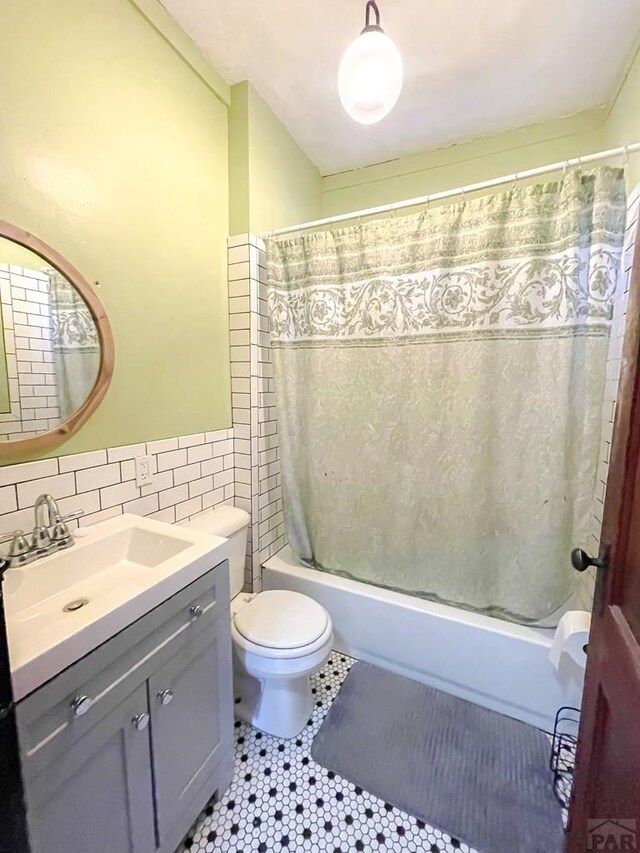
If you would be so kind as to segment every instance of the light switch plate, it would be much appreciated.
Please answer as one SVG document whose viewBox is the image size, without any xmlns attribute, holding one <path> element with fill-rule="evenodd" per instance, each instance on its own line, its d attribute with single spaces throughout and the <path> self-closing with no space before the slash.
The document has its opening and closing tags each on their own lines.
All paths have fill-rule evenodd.
<svg viewBox="0 0 640 853">
<path fill-rule="evenodd" d="M 150 485 L 153 483 L 154 477 L 154 470 L 153 457 L 149 455 L 136 457 L 135 461 L 136 481 L 136 485 L 139 487 Z"/>
</svg>

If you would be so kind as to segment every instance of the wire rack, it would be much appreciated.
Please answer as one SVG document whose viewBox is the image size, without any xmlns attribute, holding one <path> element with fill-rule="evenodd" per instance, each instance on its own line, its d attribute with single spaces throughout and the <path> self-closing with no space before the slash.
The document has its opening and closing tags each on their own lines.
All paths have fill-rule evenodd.
<svg viewBox="0 0 640 853">
<path fill-rule="evenodd" d="M 554 776 L 553 787 L 554 793 L 564 810 L 568 809 L 572 788 L 580 715 L 580 709 L 570 706 L 563 706 L 556 713 L 552 738 L 550 761 L 550 768 Z"/>
</svg>

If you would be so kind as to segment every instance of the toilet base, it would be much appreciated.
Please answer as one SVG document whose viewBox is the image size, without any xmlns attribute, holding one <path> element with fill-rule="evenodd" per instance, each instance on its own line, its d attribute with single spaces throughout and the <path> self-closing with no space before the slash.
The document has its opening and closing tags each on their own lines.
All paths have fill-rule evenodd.
<svg viewBox="0 0 640 853">
<path fill-rule="evenodd" d="M 234 709 L 237 718 L 266 733 L 286 739 L 292 739 L 303 730 L 311 715 L 314 704 L 309 675 L 290 677 L 259 679 L 239 670 L 237 665 L 234 669 L 234 693 L 237 700 Z"/>
</svg>

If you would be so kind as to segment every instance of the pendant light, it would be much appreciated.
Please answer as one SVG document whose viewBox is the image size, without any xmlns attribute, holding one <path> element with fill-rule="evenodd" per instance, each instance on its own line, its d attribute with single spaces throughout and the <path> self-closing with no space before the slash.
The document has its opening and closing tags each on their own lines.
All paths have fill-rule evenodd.
<svg viewBox="0 0 640 853">
<path fill-rule="evenodd" d="M 340 99 L 345 110 L 355 121 L 365 125 L 375 124 L 387 115 L 396 103 L 402 87 L 403 71 L 401 55 L 392 39 L 384 32 L 380 25 L 380 13 L 375 0 L 367 0 L 365 12 L 365 27 L 357 38 L 352 42 L 343 55 L 338 72 L 338 90 Z M 371 11 L 375 16 L 375 23 L 371 24 L 370 19 Z"/>
</svg>

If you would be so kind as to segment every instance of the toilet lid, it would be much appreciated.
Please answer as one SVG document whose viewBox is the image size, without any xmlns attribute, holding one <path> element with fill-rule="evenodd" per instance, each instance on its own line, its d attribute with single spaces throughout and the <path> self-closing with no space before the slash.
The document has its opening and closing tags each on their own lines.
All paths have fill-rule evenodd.
<svg viewBox="0 0 640 853">
<path fill-rule="evenodd" d="M 234 624 L 239 633 L 254 644 L 276 649 L 295 649 L 312 643 L 319 638 L 328 626 L 328 614 L 322 606 L 309 597 L 299 593 L 285 590 L 271 590 L 259 593 L 235 615 Z"/>
</svg>

